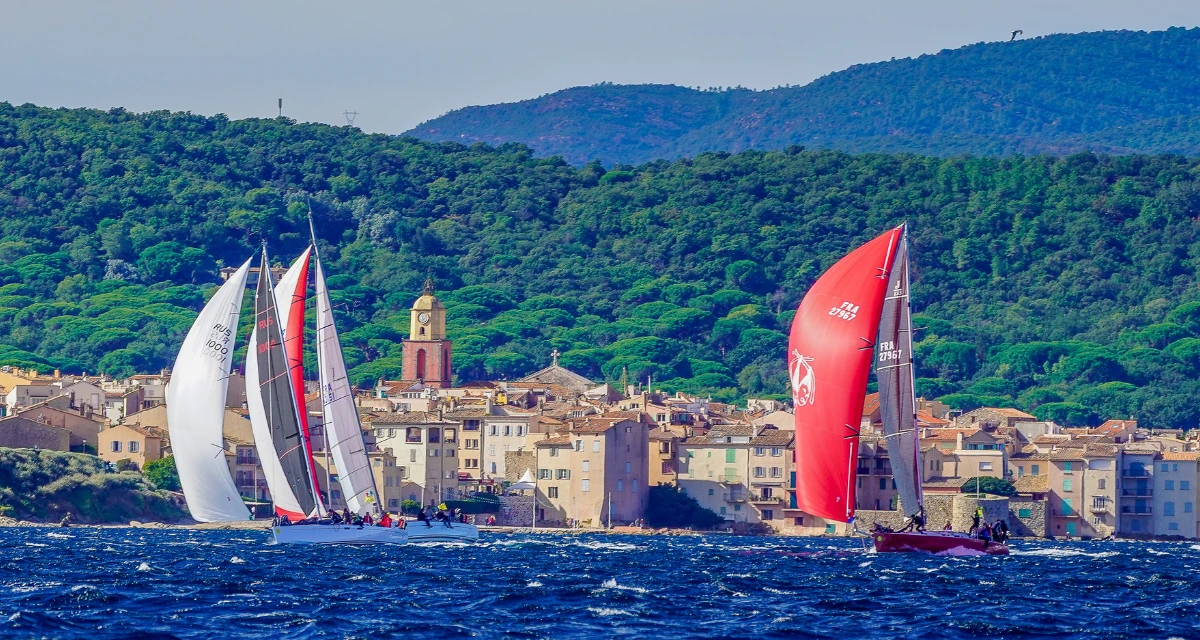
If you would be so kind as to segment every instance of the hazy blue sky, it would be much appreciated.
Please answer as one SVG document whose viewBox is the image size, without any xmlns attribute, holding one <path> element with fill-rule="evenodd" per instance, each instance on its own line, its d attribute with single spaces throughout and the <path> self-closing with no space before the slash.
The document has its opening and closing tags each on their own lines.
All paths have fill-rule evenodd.
<svg viewBox="0 0 1200 640">
<path fill-rule="evenodd" d="M 803 83 L 853 64 L 919 55 L 987 40 L 1008 40 L 1010 30 L 1023 29 L 1027 38 L 1052 33 L 1121 29 L 1153 30 L 1200 24 L 1200 2 L 1136 0 L 1039 1 L 1021 0 L 887 0 L 676 2 L 608 0 L 601 2 L 303 2 L 198 0 L 186 3 L 165 1 L 77 2 L 0 0 L 0 101 L 51 106 L 124 107 L 139 111 L 165 109 L 240 117 L 276 115 L 276 97 L 284 97 L 284 114 L 300 120 L 343 124 L 342 110 L 358 110 L 356 125 L 368 131 L 397 133 L 460 106 L 520 100 L 568 87 L 603 81 L 762 88 Z"/>
</svg>

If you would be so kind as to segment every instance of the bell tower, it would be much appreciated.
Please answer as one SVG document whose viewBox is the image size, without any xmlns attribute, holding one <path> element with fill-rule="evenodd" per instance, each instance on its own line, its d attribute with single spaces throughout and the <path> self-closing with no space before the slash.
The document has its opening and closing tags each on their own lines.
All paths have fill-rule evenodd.
<svg viewBox="0 0 1200 640">
<path fill-rule="evenodd" d="M 405 380 L 422 381 L 427 386 L 439 388 L 450 388 L 452 379 L 451 342 L 445 337 L 445 307 L 435 295 L 432 279 L 427 279 L 422 294 L 412 306 L 410 318 L 410 335 L 403 345 L 403 373 Z"/>
</svg>

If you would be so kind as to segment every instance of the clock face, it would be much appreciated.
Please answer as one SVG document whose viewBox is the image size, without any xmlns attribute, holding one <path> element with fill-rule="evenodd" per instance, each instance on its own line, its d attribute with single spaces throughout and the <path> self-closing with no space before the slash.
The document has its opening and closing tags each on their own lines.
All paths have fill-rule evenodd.
<svg viewBox="0 0 1200 640">
<path fill-rule="evenodd" d="M 418 319 L 420 323 L 425 324 L 429 322 L 430 317 L 428 313 L 423 312 L 418 315 Z"/>
</svg>

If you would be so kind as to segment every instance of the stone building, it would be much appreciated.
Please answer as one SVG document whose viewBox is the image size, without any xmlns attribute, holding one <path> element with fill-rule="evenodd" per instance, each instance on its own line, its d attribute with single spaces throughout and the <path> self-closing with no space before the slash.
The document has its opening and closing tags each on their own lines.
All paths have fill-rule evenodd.
<svg viewBox="0 0 1200 640">
<path fill-rule="evenodd" d="M 630 522 L 644 517 L 648 495 L 648 426 L 642 422 L 623 416 L 589 416 L 571 421 L 566 432 L 536 442 L 537 476 L 538 524 L 567 524 L 572 522 L 583 527 L 600 527 Z"/>
<path fill-rule="evenodd" d="M 58 451 L 70 451 L 70 433 L 67 429 L 17 416 L 11 416 L 0 420 L 0 447 L 9 448 L 32 448 Z"/>
<path fill-rule="evenodd" d="M 427 280 L 422 294 L 414 303 L 411 310 L 409 338 L 402 343 L 403 354 L 402 363 L 405 380 L 422 382 L 426 387 L 447 388 L 452 387 L 452 346 L 446 335 L 445 323 L 446 313 L 444 305 L 434 294 L 432 280 Z"/>
<path fill-rule="evenodd" d="M 411 412 L 400 414 L 385 414 L 374 419 L 371 425 L 378 449 L 395 457 L 400 475 L 404 480 L 401 492 L 403 498 L 427 504 L 431 501 L 458 498 L 461 494 L 459 480 L 459 422 L 446 419 L 438 412 Z"/>
</svg>

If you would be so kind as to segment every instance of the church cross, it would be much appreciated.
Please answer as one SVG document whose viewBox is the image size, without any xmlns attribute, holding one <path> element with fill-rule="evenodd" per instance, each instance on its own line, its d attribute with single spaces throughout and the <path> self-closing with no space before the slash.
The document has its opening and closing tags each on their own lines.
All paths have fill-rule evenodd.
<svg viewBox="0 0 1200 640">
<path fill-rule="evenodd" d="M 557 348 L 554 348 L 551 353 L 552 359 L 552 366 L 558 366 L 558 360 L 560 355 L 561 355 Z"/>
</svg>

